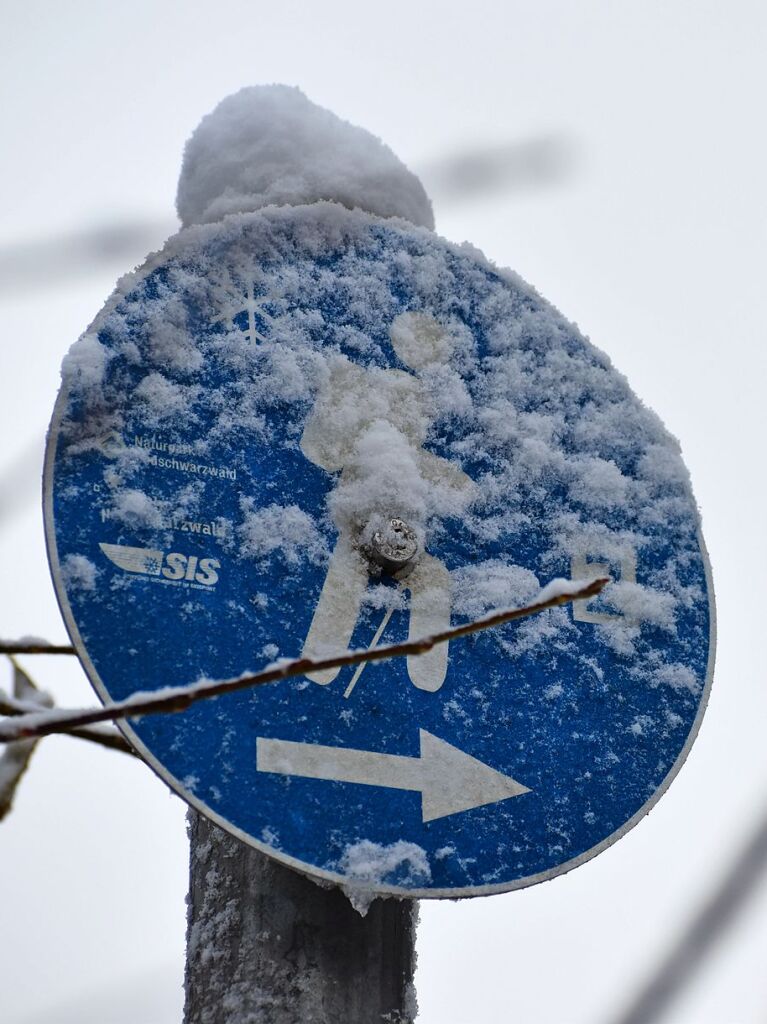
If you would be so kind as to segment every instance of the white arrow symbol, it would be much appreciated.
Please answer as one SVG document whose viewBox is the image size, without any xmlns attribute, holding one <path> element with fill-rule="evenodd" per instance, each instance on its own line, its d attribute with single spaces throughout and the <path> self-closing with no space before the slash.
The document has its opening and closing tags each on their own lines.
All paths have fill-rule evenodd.
<svg viewBox="0 0 767 1024">
<path fill-rule="evenodd" d="M 446 742 L 420 729 L 420 757 L 409 757 L 257 737 L 257 771 L 415 791 L 422 795 L 422 817 L 424 822 L 521 795 L 531 790 L 512 778 L 497 771 Z"/>
</svg>

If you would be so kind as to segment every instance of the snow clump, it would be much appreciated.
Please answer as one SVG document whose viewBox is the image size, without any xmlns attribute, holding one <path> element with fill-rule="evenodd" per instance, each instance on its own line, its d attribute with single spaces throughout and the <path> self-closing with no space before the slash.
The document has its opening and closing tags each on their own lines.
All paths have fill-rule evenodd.
<svg viewBox="0 0 767 1024">
<path fill-rule="evenodd" d="M 262 560 L 278 552 L 289 566 L 297 566 L 305 559 L 312 564 L 323 564 L 328 554 L 326 541 L 312 518 L 296 505 L 285 506 L 274 504 L 258 509 L 255 500 L 249 497 L 243 497 L 240 502 L 243 515 L 243 521 L 237 532 L 242 556 Z"/>
<path fill-rule="evenodd" d="M 385 881 L 391 875 L 405 873 L 404 878 L 398 878 L 398 883 L 406 887 L 431 881 L 431 872 L 426 851 L 421 847 L 411 842 L 400 840 L 387 845 L 378 844 L 366 838 L 346 847 L 339 864 L 341 872 L 349 882 L 342 887 L 345 894 L 357 911 L 364 917 L 377 893 L 371 889 Z"/>
<path fill-rule="evenodd" d="M 71 591 L 81 590 L 86 591 L 94 591 L 99 571 L 93 562 L 83 555 L 77 554 L 69 554 L 63 560 L 61 566 L 61 573 L 64 584 Z"/>
<path fill-rule="evenodd" d="M 429 229 L 434 227 L 432 208 L 421 182 L 381 140 L 362 128 L 354 126 L 312 102 L 297 88 L 279 84 L 247 87 L 226 98 L 202 120 L 186 144 L 176 200 L 178 214 L 184 226 L 217 221 L 230 214 L 254 211 L 270 205 L 302 205 L 324 200 L 336 202 L 350 209 L 358 208 L 383 217 L 397 216 Z"/>
</svg>

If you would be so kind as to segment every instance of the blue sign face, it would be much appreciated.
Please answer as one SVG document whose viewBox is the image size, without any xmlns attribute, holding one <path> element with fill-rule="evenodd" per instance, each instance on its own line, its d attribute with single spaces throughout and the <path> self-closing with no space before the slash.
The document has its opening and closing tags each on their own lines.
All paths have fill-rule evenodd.
<svg viewBox="0 0 767 1024">
<path fill-rule="evenodd" d="M 100 697 L 119 701 L 135 692 L 242 675 L 281 657 L 317 656 L 420 636 L 501 608 L 528 603 L 551 578 L 612 577 L 604 594 L 411 657 L 313 674 L 199 703 L 182 713 L 144 717 L 123 728 L 149 764 L 186 800 L 229 831 L 292 867 L 354 887 L 415 896 L 463 896 L 508 890 L 564 872 L 613 842 L 647 811 L 678 769 L 697 731 L 710 681 L 712 613 L 696 508 L 676 444 L 601 354 L 521 280 L 422 230 L 324 204 L 241 216 L 183 233 L 122 286 L 68 358 L 48 446 L 45 511 L 52 570 L 69 631 Z"/>
</svg>

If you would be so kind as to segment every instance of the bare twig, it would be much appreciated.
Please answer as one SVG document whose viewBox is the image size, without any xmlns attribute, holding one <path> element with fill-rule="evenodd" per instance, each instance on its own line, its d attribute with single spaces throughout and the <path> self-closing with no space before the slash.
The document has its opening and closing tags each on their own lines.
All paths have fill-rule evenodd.
<svg viewBox="0 0 767 1024">
<path fill-rule="evenodd" d="M 109 749 L 115 750 L 133 756 L 137 756 L 127 740 L 115 729 L 100 729 L 96 727 L 83 727 L 81 728 L 73 728 L 63 733 L 63 735 L 75 737 Z"/>
<path fill-rule="evenodd" d="M 221 681 L 202 680 L 184 687 L 170 687 L 147 692 L 137 692 L 127 699 L 95 709 L 56 710 L 45 713 L 23 715 L 15 720 L 0 723 L 0 743 L 70 731 L 74 728 L 106 721 L 140 717 L 147 714 L 170 713 L 183 710 L 198 701 L 326 669 L 424 653 L 437 645 L 530 616 L 553 607 L 595 597 L 610 580 L 604 577 L 592 581 L 572 583 L 556 588 L 552 596 L 547 596 L 548 588 L 544 588 L 538 601 L 524 607 L 497 612 L 477 620 L 412 641 L 355 651 L 348 651 L 323 659 L 299 658 L 276 663 L 261 672 Z"/>
<path fill-rule="evenodd" d="M 14 656 L 19 655 L 75 655 L 76 651 L 74 647 L 67 645 L 55 645 L 42 641 L 30 641 L 21 640 L 17 641 L 0 641 L 0 655 Z"/>
</svg>

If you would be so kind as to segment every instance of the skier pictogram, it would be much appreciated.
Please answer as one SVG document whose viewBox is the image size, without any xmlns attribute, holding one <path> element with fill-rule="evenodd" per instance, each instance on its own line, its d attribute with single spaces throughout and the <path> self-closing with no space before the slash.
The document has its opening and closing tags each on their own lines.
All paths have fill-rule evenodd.
<svg viewBox="0 0 767 1024">
<path fill-rule="evenodd" d="M 423 543 L 424 519 L 435 511 L 435 494 L 438 511 L 465 507 L 471 496 L 473 481 L 454 463 L 423 448 L 430 424 L 429 404 L 423 383 L 416 374 L 428 367 L 447 362 L 453 350 L 449 334 L 431 317 L 422 313 L 405 313 L 396 318 L 389 333 L 396 355 L 413 373 L 395 369 L 363 368 L 343 358 L 335 362 L 307 420 L 301 440 L 301 451 L 315 464 L 340 476 L 328 504 L 340 532 L 304 645 L 303 656 L 312 657 L 347 647 L 360 615 L 362 603 L 371 579 L 371 559 L 386 568 L 409 597 L 409 636 L 414 639 L 449 627 L 451 614 L 450 572 L 442 561 L 427 552 Z M 424 654 L 407 658 L 408 677 L 418 689 L 435 692 L 443 685 L 447 669 L 449 645 L 443 644 Z M 308 679 L 326 685 L 337 676 L 339 668 L 309 673 Z M 370 645 L 376 645 L 394 609 L 390 606 Z M 347 697 L 360 675 L 356 673 L 347 691 Z"/>
</svg>

